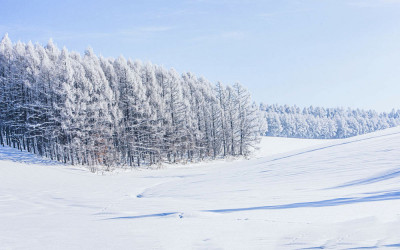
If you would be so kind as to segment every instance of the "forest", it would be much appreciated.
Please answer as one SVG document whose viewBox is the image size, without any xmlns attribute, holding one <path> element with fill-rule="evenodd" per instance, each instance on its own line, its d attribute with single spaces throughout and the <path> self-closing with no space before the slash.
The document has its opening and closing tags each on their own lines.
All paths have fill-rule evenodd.
<svg viewBox="0 0 400 250">
<path fill-rule="evenodd" d="M 389 113 L 384 112 L 380 113 L 373 110 L 368 110 L 336 108 L 306 107 L 302 109 L 296 106 L 280 105 L 275 104 L 273 105 L 260 104 L 260 109 L 266 117 L 268 129 L 265 135 L 272 136 L 317 139 L 337 139 L 344 138 L 372 132 L 400 125 L 400 110 L 393 110 Z"/>
<path fill-rule="evenodd" d="M 106 58 L 96 55 L 90 47 L 81 55 L 76 52 L 70 52 L 65 48 L 59 49 L 51 40 L 45 45 L 18 42 L 13 44 L 6 34 L 0 43 L 0 144 L 31 152 L 47 158 L 65 163 L 95 166 L 139 166 L 165 163 L 194 162 L 231 156 L 248 156 L 256 147 L 261 135 L 287 137 L 329 139 L 345 138 L 400 125 L 400 110 L 382 114 L 372 110 L 308 107 L 302 109 L 296 106 L 256 104 L 249 93 L 241 84 L 225 85 L 219 82 L 214 84 L 189 72 L 181 74 L 172 69 L 146 62 L 128 60 L 121 56 L 117 58 Z"/>
<path fill-rule="evenodd" d="M 158 164 L 165 162 L 191 162 L 240 155 L 244 156 L 250 153 L 266 130 L 264 117 L 258 106 L 251 99 L 249 92 L 239 83 L 227 86 L 220 83 L 212 84 L 203 77 L 198 77 L 191 73 L 178 74 L 173 68 L 168 70 L 161 66 L 129 60 L 121 56 L 117 58 L 106 58 L 96 55 L 90 47 L 82 56 L 76 52 L 70 52 L 65 48 L 60 49 L 50 40 L 46 46 L 38 44 L 17 42 L 13 44 L 6 34 L 0 43 L 0 144 L 24 150 L 58 161 L 71 164 L 114 166 L 136 166 Z"/>
</svg>

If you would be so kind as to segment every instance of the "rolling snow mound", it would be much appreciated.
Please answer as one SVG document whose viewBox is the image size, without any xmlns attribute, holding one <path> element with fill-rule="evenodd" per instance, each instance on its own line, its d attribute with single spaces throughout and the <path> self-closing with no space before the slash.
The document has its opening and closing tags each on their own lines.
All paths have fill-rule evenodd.
<svg viewBox="0 0 400 250">
<path fill-rule="evenodd" d="M 158 170 L 141 170 L 105 176 L 93 174 L 86 170 L 63 166 L 50 166 L 46 162 L 34 161 L 35 167 L 26 167 L 28 159 L 16 163 L 17 157 L 14 149 L 0 148 L 0 249 L 214 249 L 320 249 L 325 248 L 340 249 L 385 248 L 391 249 L 400 247 L 400 127 L 346 139 L 321 141 L 280 138 L 264 138 L 259 151 L 252 160 L 219 161 Z"/>
</svg>

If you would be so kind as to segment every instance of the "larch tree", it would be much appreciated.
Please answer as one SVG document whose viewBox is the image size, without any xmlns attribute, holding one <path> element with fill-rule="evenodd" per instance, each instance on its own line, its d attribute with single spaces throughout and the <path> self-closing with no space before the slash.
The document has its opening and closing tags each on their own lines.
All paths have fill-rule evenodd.
<svg viewBox="0 0 400 250">
<path fill-rule="evenodd" d="M 121 56 L 117 59 L 97 57 L 91 48 L 86 50 L 83 57 L 78 53 L 68 51 L 65 47 L 61 50 L 50 40 L 46 46 L 11 42 L 6 34 L 0 43 L 0 143 L 66 163 L 89 165 L 92 170 L 96 170 L 96 165 L 102 165 L 109 169 L 112 165 L 127 166 L 131 167 L 166 162 L 192 162 L 212 158 L 225 157 L 229 155 L 247 154 L 254 145 L 255 139 L 263 128 L 262 122 L 264 114 L 258 114 L 247 92 L 240 86 L 232 87 L 219 84 L 215 87 L 203 77 L 197 77 L 191 73 L 178 74 L 174 69 L 169 69 L 149 63 L 127 60 Z"/>
</svg>

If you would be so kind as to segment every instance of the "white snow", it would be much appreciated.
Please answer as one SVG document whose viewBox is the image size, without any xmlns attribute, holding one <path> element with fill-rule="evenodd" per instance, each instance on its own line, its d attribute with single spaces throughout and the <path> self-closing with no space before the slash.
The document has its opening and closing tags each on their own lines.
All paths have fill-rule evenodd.
<svg viewBox="0 0 400 250">
<path fill-rule="evenodd" d="M 260 144 L 257 146 L 258 150 L 254 152 L 253 156 L 256 158 L 264 157 L 276 154 L 288 152 L 300 149 L 314 146 L 319 145 L 330 142 L 339 141 L 333 139 L 329 140 L 315 139 L 299 139 L 295 138 L 275 137 L 270 137 L 264 136 L 266 137 L 262 137 Z"/>
<path fill-rule="evenodd" d="M 336 249 L 367 248 L 395 248 L 400 246 L 400 127 L 342 140 L 323 141 L 280 138 L 265 138 L 253 160 L 219 161 L 153 170 L 138 170 L 105 175 L 91 173 L 83 168 L 67 166 L 36 158 L 27 153 L 0 147 L 0 249 L 309 249 L 332 248 Z M 23 155 L 23 162 L 18 162 L 18 155 Z"/>
</svg>

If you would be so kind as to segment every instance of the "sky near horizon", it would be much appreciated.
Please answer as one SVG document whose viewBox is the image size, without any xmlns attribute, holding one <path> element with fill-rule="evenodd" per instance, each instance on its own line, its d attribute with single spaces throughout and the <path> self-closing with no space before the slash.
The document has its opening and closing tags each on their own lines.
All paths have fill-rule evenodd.
<svg viewBox="0 0 400 250">
<path fill-rule="evenodd" d="M 97 54 L 109 57 L 123 56 L 175 68 L 180 73 L 190 71 L 213 82 L 220 81 L 226 84 L 241 83 L 248 88 L 256 102 L 287 104 L 300 106 L 349 107 L 389 111 L 393 108 L 400 109 L 400 0 L 198 0 L 166 1 L 158 0 L 136 1 L 50 1 L 46 0 L 36 1 L 0 0 L 0 37 L 7 33 L 12 41 L 37 42 L 45 45 L 50 37 L 60 47 L 66 46 L 70 50 L 82 52 L 90 45 Z"/>
</svg>

